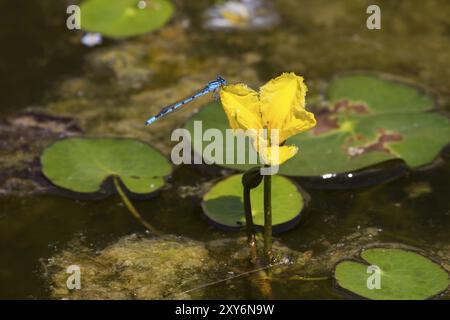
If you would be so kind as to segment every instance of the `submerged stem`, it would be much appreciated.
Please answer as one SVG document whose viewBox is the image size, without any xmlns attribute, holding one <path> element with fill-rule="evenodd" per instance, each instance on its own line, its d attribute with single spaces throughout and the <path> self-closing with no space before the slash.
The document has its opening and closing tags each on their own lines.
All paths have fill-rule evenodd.
<svg viewBox="0 0 450 320">
<path fill-rule="evenodd" d="M 268 300 L 272 300 L 274 299 L 272 287 L 272 279 L 271 275 L 270 268 L 261 271 L 257 274 L 256 274 L 254 279 L 253 280 L 254 284 L 255 283 L 264 299 Z"/>
<path fill-rule="evenodd" d="M 146 221 L 145 221 L 137 210 L 131 202 L 124 191 L 120 184 L 119 178 L 117 176 L 113 176 L 113 179 L 115 187 L 122 200 L 132 215 L 146 228 L 154 234 L 156 235 L 160 235 L 160 232 L 158 231 Z"/>
<path fill-rule="evenodd" d="M 246 225 L 247 242 L 250 250 L 251 260 L 254 265 L 257 261 L 257 247 L 256 240 L 254 232 L 254 227 L 251 206 L 251 202 L 250 195 L 251 189 L 244 186 L 243 196 L 244 202 L 244 206 Z"/>
<path fill-rule="evenodd" d="M 271 200 L 271 175 L 264 175 L 264 253 L 267 264 L 270 264 L 272 260 L 272 223 Z"/>
</svg>

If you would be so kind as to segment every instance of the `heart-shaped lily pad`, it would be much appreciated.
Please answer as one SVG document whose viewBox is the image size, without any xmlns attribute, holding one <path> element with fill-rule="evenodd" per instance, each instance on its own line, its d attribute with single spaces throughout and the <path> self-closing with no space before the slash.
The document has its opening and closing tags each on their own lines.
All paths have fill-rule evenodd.
<svg viewBox="0 0 450 320">
<path fill-rule="evenodd" d="M 245 225 L 245 217 L 243 201 L 243 196 L 242 175 L 234 175 L 217 183 L 204 195 L 202 205 L 205 215 L 214 223 L 227 228 L 239 228 Z M 294 226 L 299 219 L 304 203 L 302 196 L 295 184 L 288 179 L 280 176 L 272 176 L 272 220 L 274 232 L 280 232 L 288 229 Z M 256 226 L 264 226 L 263 195 L 263 184 L 251 190 L 251 198 L 253 221 Z"/>
<path fill-rule="evenodd" d="M 401 159 L 412 169 L 431 163 L 450 141 L 450 122 L 448 118 L 432 111 L 434 107 L 433 100 L 426 94 L 415 87 L 372 75 L 348 75 L 337 78 L 331 83 L 327 92 L 328 104 L 325 108 L 314 110 L 318 123 L 313 130 L 294 136 L 287 140 L 286 145 L 298 145 L 299 153 L 280 167 L 280 174 L 291 176 L 331 176 L 335 174 L 353 172 L 391 159 Z M 191 132 L 191 136 L 198 140 L 202 135 L 193 135 L 194 121 L 202 121 L 203 130 L 214 128 L 223 131 L 230 126 L 219 102 L 206 106 L 184 126 Z M 245 171 L 253 165 L 225 164 L 221 166 Z M 203 151 L 196 146 L 202 145 L 197 140 L 193 147 L 198 154 Z"/>
<path fill-rule="evenodd" d="M 351 261 L 345 261 L 341 262 L 336 266 L 335 275 L 338 284 L 343 288 L 363 297 L 380 300 L 415 300 L 426 299 L 434 296 L 447 289 L 449 285 L 449 276 L 447 272 L 437 264 L 419 254 L 409 251 L 398 249 L 374 248 L 363 251 L 361 256 L 367 264 Z M 375 279 L 379 274 L 379 282 Z"/>
<path fill-rule="evenodd" d="M 120 38 L 145 34 L 162 26 L 172 17 L 174 10 L 172 3 L 168 0 L 149 0 L 145 1 L 129 0 L 86 0 L 81 7 L 81 25 L 82 29 L 90 32 L 97 32 L 110 37 Z"/>
<path fill-rule="evenodd" d="M 130 192 L 138 194 L 146 194 L 161 188 L 165 183 L 163 177 L 171 173 L 171 165 L 160 153 L 145 143 L 131 139 L 97 138 L 93 139 L 77 138 L 71 138 L 58 141 L 48 147 L 44 152 L 41 158 L 42 170 L 45 176 L 53 183 L 58 186 L 75 192 L 90 193 L 99 191 L 102 184 L 109 176 L 118 176 Z"/>
</svg>

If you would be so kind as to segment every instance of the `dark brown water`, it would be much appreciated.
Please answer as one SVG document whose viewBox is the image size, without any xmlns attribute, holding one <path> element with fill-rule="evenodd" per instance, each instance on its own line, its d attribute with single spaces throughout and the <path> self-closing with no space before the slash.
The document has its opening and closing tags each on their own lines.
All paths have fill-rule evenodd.
<svg viewBox="0 0 450 320">
<path fill-rule="evenodd" d="M 312 95 L 337 72 L 361 69 L 395 74 L 419 83 L 435 95 L 442 111 L 449 110 L 450 84 L 450 29 L 448 1 L 380 1 L 383 22 L 381 31 L 370 31 L 365 28 L 365 9 L 371 1 L 310 1 L 280 0 L 275 3 L 283 23 L 269 30 L 220 33 L 201 30 L 200 13 L 211 1 L 199 1 L 188 5 L 177 2 L 179 10 L 176 19 L 192 18 L 191 52 L 202 59 L 214 59 L 217 54 L 232 59 L 246 52 L 258 54 L 261 58 L 254 68 L 262 83 L 285 70 L 298 72 L 310 80 Z M 276 237 L 292 249 L 320 251 L 324 249 L 315 242 L 318 238 L 333 244 L 348 234 L 365 227 L 379 228 L 381 241 L 402 243 L 424 249 L 450 244 L 450 159 L 444 157 L 444 161 L 430 170 L 414 172 L 387 184 L 350 191 L 329 191 L 307 190 L 312 198 L 297 228 Z M 100 249 L 126 235 L 145 232 L 142 226 L 129 215 L 117 195 L 96 201 L 76 200 L 56 195 L 37 195 L 28 197 L 6 196 L 0 197 L 0 298 L 49 298 L 48 286 L 42 276 L 42 263 L 62 249 L 74 238 L 83 238 L 84 243 Z M 55 94 L 53 90 L 56 84 L 64 79 L 83 75 L 83 61 L 85 54 L 97 49 L 86 50 L 77 42 L 78 38 L 64 28 L 65 8 L 62 1 L 29 0 L 24 3 L 0 4 L 0 20 L 7 26 L 0 29 L 2 48 L 0 67 L 0 110 L 3 117 L 31 105 L 45 105 Z M 136 201 L 136 205 L 148 221 L 167 234 L 181 235 L 200 241 L 205 241 L 242 235 L 237 233 L 227 233 L 213 228 L 202 216 L 199 197 L 180 198 L 176 193 L 180 185 L 193 185 L 211 178 L 190 167 L 180 167 L 173 174 L 173 184 L 153 199 Z M 347 297 L 335 289 L 331 280 L 302 282 L 285 280 L 273 284 L 274 297 L 280 299 L 337 299 Z M 233 289 L 227 284 L 219 284 L 204 291 L 207 298 L 261 298 L 256 289 L 245 278 L 235 280 Z M 164 88 L 174 76 L 169 74 L 150 83 L 153 88 Z"/>
<path fill-rule="evenodd" d="M 2 49 L 0 67 L 0 85 L 2 92 L 0 97 L 1 115 L 5 115 L 31 105 L 41 105 L 48 96 L 48 91 L 54 84 L 68 76 L 81 73 L 81 63 L 83 54 L 88 51 L 76 42 L 72 41 L 74 35 L 65 28 L 65 10 L 67 6 L 64 1 L 47 0 L 39 1 L 2 1 L 0 8 L 2 19 L 0 33 L 0 40 L 2 44 Z"/>
</svg>

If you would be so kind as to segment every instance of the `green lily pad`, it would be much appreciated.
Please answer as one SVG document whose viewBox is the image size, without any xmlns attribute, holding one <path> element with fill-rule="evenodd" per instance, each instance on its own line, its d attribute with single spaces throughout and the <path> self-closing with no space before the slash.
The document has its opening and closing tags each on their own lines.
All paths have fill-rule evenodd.
<svg viewBox="0 0 450 320">
<path fill-rule="evenodd" d="M 185 124 L 184 128 L 189 130 L 193 145 L 193 149 L 196 153 L 201 154 L 207 144 L 208 143 L 199 144 L 202 138 L 201 135 L 194 135 L 194 122 L 197 121 L 201 122 L 203 132 L 209 129 L 217 129 L 221 131 L 224 137 L 226 137 L 225 130 L 230 128 L 229 124 L 221 104 L 220 102 L 214 102 L 204 107 Z M 224 151 L 223 163 L 218 165 L 237 170 L 245 171 L 254 167 L 261 163 L 249 164 L 233 164 L 235 163 L 226 164 L 226 155 Z M 247 151 L 252 145 L 247 137 L 245 139 L 245 144 L 242 149 L 237 149 L 241 146 L 234 142 L 234 159 L 237 159 L 238 152 L 243 152 L 243 150 Z M 246 162 L 248 158 L 248 153 L 246 153 Z M 224 138 L 224 150 L 226 142 Z M 198 146 L 202 146 L 202 148 L 198 148 Z"/>
<path fill-rule="evenodd" d="M 245 225 L 245 218 L 243 202 L 243 187 L 241 181 L 243 175 L 234 175 L 217 183 L 204 195 L 202 205 L 205 215 L 216 224 L 229 228 L 239 228 Z M 288 179 L 280 176 L 272 176 L 272 220 L 275 233 L 283 231 L 295 225 L 299 218 L 304 205 L 303 198 L 296 185 Z M 263 182 L 251 192 L 252 213 L 255 225 L 260 226 L 264 226 L 263 195 Z"/>
<path fill-rule="evenodd" d="M 390 81 L 379 77 L 368 75 L 349 75 L 336 78 L 330 85 L 327 91 L 328 98 L 332 103 L 330 106 L 334 107 L 336 103 L 342 103 L 348 101 L 352 102 L 348 108 L 360 113 L 363 112 L 366 107 L 370 113 L 401 113 L 422 112 L 430 110 L 434 108 L 434 102 L 432 98 L 416 88 L 396 81 Z"/>
<path fill-rule="evenodd" d="M 93 139 L 77 138 L 71 138 L 58 141 L 48 147 L 44 152 L 41 158 L 42 171 L 51 182 L 58 186 L 75 192 L 90 193 L 99 191 L 103 182 L 110 176 L 118 176 L 129 191 L 138 194 L 146 194 L 161 188 L 165 183 L 163 177 L 171 173 L 171 165 L 160 153 L 145 143 L 136 140 L 128 139 L 98 138 Z"/>
<path fill-rule="evenodd" d="M 142 8 L 138 7 L 139 0 L 86 0 L 81 6 L 81 26 L 83 30 L 91 32 L 97 32 L 109 37 L 120 38 L 145 34 L 162 26 L 171 18 L 174 12 L 174 8 L 171 2 L 167 0 L 158 0 L 144 1 L 145 7 Z"/>
<path fill-rule="evenodd" d="M 286 145 L 296 145 L 300 148 L 298 154 L 281 166 L 279 173 L 288 176 L 314 177 L 318 176 L 331 177 L 336 174 L 349 173 L 393 159 L 402 159 L 409 168 L 417 168 L 433 162 L 450 140 L 450 122 L 448 118 L 433 111 L 434 103 L 430 97 L 415 87 L 372 75 L 348 75 L 337 78 L 331 83 L 327 92 L 328 106 L 314 111 L 319 124 L 312 130 L 287 139 Z M 230 126 L 219 102 L 206 106 L 185 125 L 195 139 L 201 139 L 201 135 L 193 136 L 194 121 L 202 121 L 203 130 L 214 128 L 224 131 Z M 241 170 L 246 170 L 254 165 L 223 164 L 224 167 Z M 203 150 L 198 148 L 199 144 L 197 140 L 193 150 L 200 154 Z"/>
<path fill-rule="evenodd" d="M 419 254 L 409 251 L 398 249 L 394 249 L 374 248 L 363 251 L 361 256 L 368 264 L 361 263 L 353 261 L 345 261 L 341 262 L 336 266 L 335 273 L 335 277 L 339 286 L 365 298 L 381 300 L 418 300 L 430 298 L 440 293 L 448 288 L 449 284 L 449 276 L 447 272 L 437 264 Z M 375 276 L 374 271 L 368 272 L 368 265 L 377 266 L 380 271 L 380 276 L 379 289 L 374 286 L 375 282 L 369 281 L 372 285 L 370 290 L 367 284 L 369 277 Z"/>
</svg>

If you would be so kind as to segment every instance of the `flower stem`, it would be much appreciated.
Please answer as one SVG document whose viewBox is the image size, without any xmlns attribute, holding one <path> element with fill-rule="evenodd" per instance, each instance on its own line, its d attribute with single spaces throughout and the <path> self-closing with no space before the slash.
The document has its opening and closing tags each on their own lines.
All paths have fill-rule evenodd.
<svg viewBox="0 0 450 320">
<path fill-rule="evenodd" d="M 271 194 L 271 175 L 265 175 L 264 178 L 264 252 L 266 264 L 270 264 L 272 261 L 272 229 Z"/>
<path fill-rule="evenodd" d="M 244 186 L 243 196 L 244 202 L 244 207 L 246 223 L 246 227 L 247 241 L 250 251 L 251 262 L 254 264 L 257 262 L 257 247 L 256 240 L 254 232 L 254 227 L 251 206 L 251 202 L 250 195 L 251 189 Z"/>
<path fill-rule="evenodd" d="M 115 187 L 122 200 L 132 215 L 146 228 L 154 234 L 157 235 L 162 234 L 158 231 L 146 221 L 145 221 L 137 210 L 131 202 L 124 191 L 120 184 L 119 178 L 116 176 L 114 176 L 113 179 Z"/>
</svg>

